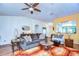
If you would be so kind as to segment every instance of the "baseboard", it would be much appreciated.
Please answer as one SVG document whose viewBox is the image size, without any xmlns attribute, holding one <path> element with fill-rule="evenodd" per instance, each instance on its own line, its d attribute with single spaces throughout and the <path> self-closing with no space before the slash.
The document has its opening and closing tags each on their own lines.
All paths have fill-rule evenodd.
<svg viewBox="0 0 79 59">
<path fill-rule="evenodd" d="M 0 45 L 0 49 L 2 47 L 11 46 L 11 44 L 3 44 L 5 45 Z"/>
</svg>

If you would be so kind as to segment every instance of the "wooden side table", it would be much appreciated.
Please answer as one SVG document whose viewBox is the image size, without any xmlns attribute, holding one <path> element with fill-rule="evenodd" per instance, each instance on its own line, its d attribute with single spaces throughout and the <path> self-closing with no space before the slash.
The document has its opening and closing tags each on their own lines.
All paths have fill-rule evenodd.
<svg viewBox="0 0 79 59">
<path fill-rule="evenodd" d="M 40 44 L 42 47 L 43 48 L 46 50 L 49 50 L 49 47 L 50 49 L 53 44 L 53 43 L 46 42 L 42 41 L 44 42 L 40 42 Z"/>
<path fill-rule="evenodd" d="M 13 54 L 14 53 L 15 49 L 16 46 L 19 51 L 21 49 L 20 45 L 20 41 L 12 41 L 11 39 L 12 49 Z"/>
<path fill-rule="evenodd" d="M 65 39 L 65 46 L 73 48 L 73 39 Z"/>
</svg>

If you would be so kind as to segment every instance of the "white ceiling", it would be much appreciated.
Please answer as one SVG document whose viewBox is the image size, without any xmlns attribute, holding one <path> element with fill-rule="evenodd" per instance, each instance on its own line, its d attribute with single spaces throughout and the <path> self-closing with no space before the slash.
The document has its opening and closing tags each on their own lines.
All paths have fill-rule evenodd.
<svg viewBox="0 0 79 59">
<path fill-rule="evenodd" d="M 56 18 L 65 16 L 77 13 L 79 12 L 79 4 L 77 3 L 41 3 L 36 7 L 39 8 L 41 11 L 41 13 L 37 12 L 33 12 L 35 13 L 31 15 L 29 11 L 27 10 L 24 11 L 20 9 L 27 7 L 25 4 L 21 3 L 0 3 L 0 15 L 3 16 L 3 15 L 6 16 L 25 16 L 30 17 L 36 19 L 45 21 L 49 21 L 49 22 Z"/>
</svg>

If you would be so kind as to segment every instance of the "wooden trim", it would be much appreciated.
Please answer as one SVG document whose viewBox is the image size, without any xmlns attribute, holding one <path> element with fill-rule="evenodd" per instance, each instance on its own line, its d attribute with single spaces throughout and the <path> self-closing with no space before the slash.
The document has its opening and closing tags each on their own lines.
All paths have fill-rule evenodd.
<svg viewBox="0 0 79 59">
<path fill-rule="evenodd" d="M 5 45 L 0 45 L 0 49 L 2 47 L 11 46 L 11 44 L 3 44 Z"/>
</svg>

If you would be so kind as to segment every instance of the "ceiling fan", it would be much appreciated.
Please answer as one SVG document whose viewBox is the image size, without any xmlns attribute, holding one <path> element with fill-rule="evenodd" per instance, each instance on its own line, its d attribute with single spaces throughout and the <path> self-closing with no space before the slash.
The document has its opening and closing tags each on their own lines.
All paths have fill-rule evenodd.
<svg viewBox="0 0 79 59">
<path fill-rule="evenodd" d="M 40 4 L 38 3 L 31 4 L 25 3 L 23 3 L 29 7 L 23 8 L 21 9 L 24 10 L 29 10 L 32 15 L 34 11 L 40 12 L 42 11 L 35 7 Z"/>
</svg>

